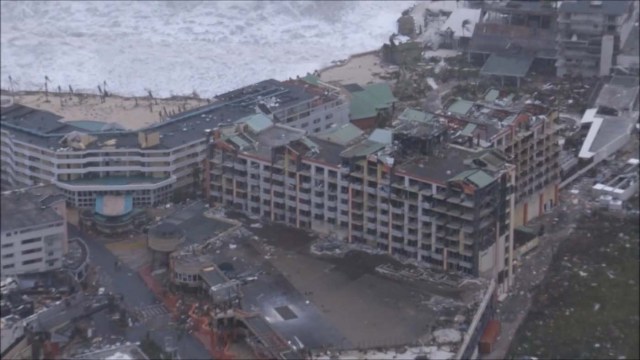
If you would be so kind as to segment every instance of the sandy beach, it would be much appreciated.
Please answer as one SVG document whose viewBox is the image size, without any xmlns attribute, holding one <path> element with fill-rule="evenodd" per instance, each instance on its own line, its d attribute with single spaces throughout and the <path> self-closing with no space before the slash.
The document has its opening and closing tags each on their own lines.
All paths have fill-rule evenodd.
<svg viewBox="0 0 640 360">
<path fill-rule="evenodd" d="M 165 111 L 169 116 L 172 112 L 177 113 L 207 104 L 206 99 L 180 98 L 158 99 L 152 100 L 148 97 L 130 98 L 112 95 L 102 101 L 99 95 L 83 94 L 59 94 L 50 92 L 47 101 L 44 92 L 21 92 L 12 94 L 3 92 L 3 95 L 12 96 L 15 103 L 55 113 L 63 117 L 63 121 L 92 120 L 118 124 L 129 130 L 136 130 L 156 123 L 161 120 L 160 112 L 162 112 L 162 118 L 166 118 Z"/>
<path fill-rule="evenodd" d="M 343 63 L 338 65 L 329 67 L 319 71 L 321 80 L 330 83 L 335 82 L 343 85 L 353 83 L 361 85 L 365 85 L 378 82 L 386 82 L 379 75 L 385 76 L 390 72 L 397 69 L 397 67 L 383 65 L 377 51 L 361 55 L 355 55 L 351 57 Z"/>
</svg>

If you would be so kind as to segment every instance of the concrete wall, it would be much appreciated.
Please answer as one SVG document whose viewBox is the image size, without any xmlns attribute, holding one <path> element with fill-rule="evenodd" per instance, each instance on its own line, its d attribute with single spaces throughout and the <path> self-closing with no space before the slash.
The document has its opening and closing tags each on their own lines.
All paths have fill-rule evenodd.
<svg viewBox="0 0 640 360">
<path fill-rule="evenodd" d="M 601 50 L 600 68 L 599 75 L 602 76 L 607 76 L 610 74 L 611 68 L 613 62 L 614 42 L 614 35 L 604 35 L 602 39 Z"/>
<path fill-rule="evenodd" d="M 535 193 L 522 201 L 516 205 L 513 218 L 514 227 L 522 226 L 533 219 L 544 214 L 545 206 L 546 203 L 547 210 L 550 210 L 550 199 L 554 207 L 557 202 L 555 191 L 555 184 L 550 184 L 537 193 Z M 540 210 L 540 195 L 542 195 L 542 213 Z M 525 216 L 525 209 L 526 211 L 526 219 Z"/>
</svg>

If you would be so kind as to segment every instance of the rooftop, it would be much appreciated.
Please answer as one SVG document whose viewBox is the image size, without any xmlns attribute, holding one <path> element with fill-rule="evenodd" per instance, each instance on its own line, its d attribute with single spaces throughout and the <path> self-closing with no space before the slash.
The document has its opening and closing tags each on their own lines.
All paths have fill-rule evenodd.
<svg viewBox="0 0 640 360">
<path fill-rule="evenodd" d="M 451 14 L 439 30 L 444 31 L 452 30 L 454 37 L 459 37 L 464 36 L 469 37 L 473 34 L 475 26 L 480 21 L 481 9 L 457 8 Z M 462 27 L 464 23 L 466 26 Z"/>
<path fill-rule="evenodd" d="M 374 117 L 377 115 L 379 110 L 388 108 L 397 100 L 392 94 L 390 86 L 385 83 L 369 84 L 362 90 L 356 89 L 350 94 L 352 95 L 350 109 L 351 120 L 356 120 Z"/>
<path fill-rule="evenodd" d="M 565 0 L 560 4 L 559 12 L 564 13 L 600 14 L 607 15 L 617 16 L 625 14 L 629 11 L 632 2 L 627 0 L 607 0 L 601 1 Z"/>
<path fill-rule="evenodd" d="M 524 55 L 500 55 L 493 53 L 487 60 L 481 69 L 479 74 L 486 75 L 510 76 L 517 77 L 524 77 L 528 72 L 534 59 L 530 56 Z"/>
<path fill-rule="evenodd" d="M 256 84 L 223 94 L 218 97 L 220 101 L 187 111 L 172 117 L 165 121 L 139 130 L 145 133 L 159 132 L 160 139 L 159 144 L 148 148 L 153 149 L 171 149 L 195 141 L 204 139 L 207 130 L 232 123 L 242 118 L 256 114 L 256 107 L 259 102 L 267 103 L 270 110 L 276 110 L 310 100 L 318 95 L 296 82 L 279 82 L 275 80 L 266 80 Z M 87 132 L 95 136 L 96 140 L 87 145 L 86 149 L 97 149 L 106 147 L 125 148 L 139 148 L 138 131 L 112 131 L 91 132 L 84 128 L 60 121 L 61 117 L 52 113 L 15 104 L 8 107 L 1 107 L 1 126 L 11 130 L 12 136 L 19 140 L 56 150 L 63 147 L 59 144 L 64 135 L 72 131 Z"/>
<path fill-rule="evenodd" d="M 640 44 L 639 27 L 637 22 L 633 27 L 622 48 L 621 51 L 622 54 L 636 56 L 640 56 Z"/>
<path fill-rule="evenodd" d="M 622 138 L 632 132 L 633 124 L 636 120 L 630 116 L 621 117 L 619 116 L 610 116 L 599 114 L 597 108 L 593 108 L 585 111 L 580 123 L 583 124 L 590 124 L 589 130 L 579 153 L 579 157 L 585 159 L 592 158 L 595 154 L 608 149 Z"/>
<path fill-rule="evenodd" d="M 409 108 L 408 108 L 403 111 L 403 113 L 398 116 L 398 119 L 402 121 L 415 122 L 423 122 L 427 123 L 431 121 L 434 117 L 434 115 L 430 113 L 427 113 Z"/>
<path fill-rule="evenodd" d="M 547 29 L 536 29 L 531 27 L 498 23 L 480 23 L 475 26 L 474 32 L 469 45 L 469 50 L 473 52 L 511 54 L 525 54 L 543 58 L 556 58 L 555 41 L 555 32 Z"/>
<path fill-rule="evenodd" d="M 637 101 L 640 87 L 638 85 L 637 78 L 635 78 L 636 83 L 636 87 L 631 87 L 609 83 L 604 85 L 596 100 L 595 105 L 601 107 L 606 107 L 620 111 L 628 111 L 632 109 L 635 102 Z M 624 80 L 618 80 L 618 84 L 626 82 Z"/>
<path fill-rule="evenodd" d="M 313 135 L 314 137 L 320 139 L 337 144 L 341 145 L 345 145 L 362 136 L 364 132 L 356 126 L 350 123 L 346 123 L 338 127 L 334 127 L 327 132 L 320 134 Z"/>
<path fill-rule="evenodd" d="M 474 183 L 480 188 L 485 186 L 493 180 L 494 172 L 490 169 L 494 166 L 485 166 L 481 172 L 477 172 L 481 167 L 471 161 L 494 151 L 490 150 L 480 151 L 475 151 L 450 144 L 449 148 L 441 152 L 435 156 L 414 158 L 403 163 L 398 166 L 399 173 L 412 174 L 442 183 L 452 180 L 456 180 L 467 179 Z M 504 156 L 495 163 L 497 169 L 506 163 Z"/>
<path fill-rule="evenodd" d="M 0 227 L 3 231 L 16 230 L 43 224 L 51 223 L 63 220 L 63 217 L 56 212 L 50 205 L 58 201 L 64 201 L 63 195 L 52 185 L 46 185 L 21 189 L 2 193 L 1 202 L 2 215 L 0 218 Z"/>
</svg>

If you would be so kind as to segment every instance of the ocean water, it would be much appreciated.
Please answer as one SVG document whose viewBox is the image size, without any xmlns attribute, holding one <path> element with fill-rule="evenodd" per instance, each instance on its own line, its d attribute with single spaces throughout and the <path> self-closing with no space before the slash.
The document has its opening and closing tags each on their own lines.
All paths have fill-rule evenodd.
<svg viewBox="0 0 640 360">
<path fill-rule="evenodd" d="M 106 80 L 108 91 L 124 95 L 146 95 L 149 88 L 156 96 L 164 96 L 191 94 L 195 89 L 201 96 L 211 97 L 222 92 L 269 78 L 282 80 L 319 69 L 352 54 L 379 48 L 396 29 L 396 19 L 415 1 L 278 1 L 214 2 L 210 1 L 106 2 L 1 1 L 1 85 L 4 90 L 10 88 L 10 75 L 15 89 L 24 90 L 44 89 L 45 74 L 50 79 L 49 90 L 55 90 L 59 84 L 66 91 L 69 84 L 77 91 L 97 92 L 97 86 Z"/>
</svg>

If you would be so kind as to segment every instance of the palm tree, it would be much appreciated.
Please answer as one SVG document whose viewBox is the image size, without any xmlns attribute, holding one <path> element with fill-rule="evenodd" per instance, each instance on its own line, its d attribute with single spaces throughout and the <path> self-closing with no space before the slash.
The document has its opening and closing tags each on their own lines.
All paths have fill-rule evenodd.
<svg viewBox="0 0 640 360">
<path fill-rule="evenodd" d="M 45 75 L 45 81 L 44 85 L 45 91 L 45 102 L 49 102 L 48 95 L 48 82 L 50 81 L 47 75 Z"/>
<path fill-rule="evenodd" d="M 468 19 L 464 19 L 462 23 L 462 36 L 466 35 L 465 34 L 465 30 L 468 30 L 468 27 L 471 23 L 472 22 Z"/>
</svg>

